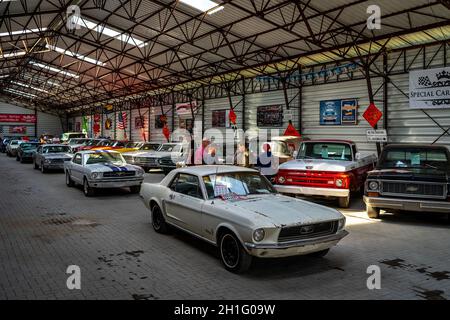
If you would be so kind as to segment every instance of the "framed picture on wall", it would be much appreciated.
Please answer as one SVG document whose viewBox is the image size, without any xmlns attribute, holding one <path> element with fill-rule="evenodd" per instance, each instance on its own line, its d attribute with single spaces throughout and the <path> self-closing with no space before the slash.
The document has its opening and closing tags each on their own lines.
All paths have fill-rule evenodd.
<svg viewBox="0 0 450 320">
<path fill-rule="evenodd" d="M 273 106 L 261 106 L 257 108 L 257 126 L 260 127 L 281 127 L 283 124 L 283 110 L 281 105 L 275 105 Z"/>
<path fill-rule="evenodd" d="M 144 128 L 145 123 L 145 119 L 144 116 L 137 116 L 139 117 L 135 117 L 135 129 L 140 129 Z"/>
<path fill-rule="evenodd" d="M 216 110 L 212 111 L 212 127 L 226 127 L 227 125 L 226 121 L 227 117 L 227 110 Z"/>
<path fill-rule="evenodd" d="M 342 100 L 341 106 L 342 105 L 341 111 L 342 115 L 342 121 L 341 121 L 343 125 L 356 125 L 357 123 L 357 119 L 358 115 L 357 113 L 358 107 L 358 103 L 357 99 L 350 99 L 346 100 Z"/>
</svg>

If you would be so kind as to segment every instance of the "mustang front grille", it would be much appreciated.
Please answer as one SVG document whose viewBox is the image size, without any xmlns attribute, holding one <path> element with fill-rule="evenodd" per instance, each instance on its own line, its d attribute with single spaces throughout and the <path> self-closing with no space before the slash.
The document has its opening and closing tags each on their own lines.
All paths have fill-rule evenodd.
<svg viewBox="0 0 450 320">
<path fill-rule="evenodd" d="M 333 234 L 337 232 L 338 225 L 338 221 L 333 221 L 327 222 L 307 225 L 302 225 L 282 228 L 279 235 L 278 241 L 282 242 L 306 239 L 314 238 L 328 235 Z"/>
<path fill-rule="evenodd" d="M 397 181 L 383 181 L 382 184 L 381 195 L 389 195 L 409 197 L 424 197 L 444 199 L 446 198 L 446 188 L 444 184 L 424 183 L 417 182 Z"/>
<path fill-rule="evenodd" d="M 173 161 L 170 159 L 162 159 L 158 162 L 162 165 L 169 166 L 173 166 L 175 165 Z"/>
<path fill-rule="evenodd" d="M 115 171 L 111 172 L 104 172 L 103 175 L 104 178 L 113 178 L 128 177 L 135 176 L 136 174 L 136 172 L 134 171 Z"/>
</svg>

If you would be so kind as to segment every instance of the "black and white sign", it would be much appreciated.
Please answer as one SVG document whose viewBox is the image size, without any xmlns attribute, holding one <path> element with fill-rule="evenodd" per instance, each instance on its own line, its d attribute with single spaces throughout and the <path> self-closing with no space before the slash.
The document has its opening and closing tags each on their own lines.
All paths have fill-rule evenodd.
<svg viewBox="0 0 450 320">
<path fill-rule="evenodd" d="M 367 130 L 367 141 L 370 142 L 387 142 L 387 132 L 385 129 L 381 129 L 379 130 Z"/>
<path fill-rule="evenodd" d="M 411 71 L 409 75 L 409 94 L 410 108 L 417 109 L 424 109 L 441 108 L 450 109 L 450 67 L 445 68 L 429 69 L 425 70 Z"/>
</svg>

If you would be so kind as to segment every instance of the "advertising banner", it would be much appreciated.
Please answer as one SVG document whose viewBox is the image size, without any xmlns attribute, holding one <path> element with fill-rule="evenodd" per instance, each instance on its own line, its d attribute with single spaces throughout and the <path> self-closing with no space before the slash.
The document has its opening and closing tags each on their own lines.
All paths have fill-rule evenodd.
<svg viewBox="0 0 450 320">
<path fill-rule="evenodd" d="M 36 123 L 36 116 L 32 114 L 0 114 L 0 122 L 19 123 Z"/>
<path fill-rule="evenodd" d="M 445 68 L 429 69 L 424 70 L 410 71 L 409 76 L 409 104 L 411 109 L 431 109 L 435 108 L 450 109 L 450 67 Z"/>
<path fill-rule="evenodd" d="M 341 105 L 342 105 L 341 112 L 341 116 L 342 124 L 348 124 L 353 125 L 357 124 L 357 109 L 358 103 L 356 99 L 349 99 L 347 100 L 342 100 Z"/>
</svg>

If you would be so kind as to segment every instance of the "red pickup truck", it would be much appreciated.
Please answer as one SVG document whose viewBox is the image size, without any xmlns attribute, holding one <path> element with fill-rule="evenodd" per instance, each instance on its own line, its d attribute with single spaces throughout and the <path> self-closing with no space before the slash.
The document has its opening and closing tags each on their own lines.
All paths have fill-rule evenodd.
<svg viewBox="0 0 450 320">
<path fill-rule="evenodd" d="M 280 193 L 295 195 L 300 195 L 333 198 L 337 198 L 340 207 L 346 208 L 350 205 L 351 192 L 363 190 L 365 181 L 368 172 L 374 169 L 377 158 L 375 154 L 368 152 L 358 152 L 357 148 L 354 142 L 345 140 L 312 140 L 302 142 L 295 159 L 282 164 L 275 179 L 274 186 Z"/>
</svg>

